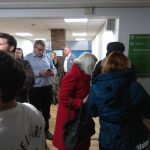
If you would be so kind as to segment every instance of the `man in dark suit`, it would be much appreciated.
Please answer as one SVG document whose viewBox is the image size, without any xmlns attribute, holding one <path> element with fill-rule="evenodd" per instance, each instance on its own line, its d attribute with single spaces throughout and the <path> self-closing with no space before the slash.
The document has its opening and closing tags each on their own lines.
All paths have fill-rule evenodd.
<svg viewBox="0 0 150 150">
<path fill-rule="evenodd" d="M 75 55 L 71 53 L 71 49 L 67 47 L 65 47 L 63 53 L 64 51 L 64 57 L 65 55 L 64 62 L 64 74 L 68 72 L 71 67 L 73 63 L 73 60 L 77 57 Z"/>
</svg>

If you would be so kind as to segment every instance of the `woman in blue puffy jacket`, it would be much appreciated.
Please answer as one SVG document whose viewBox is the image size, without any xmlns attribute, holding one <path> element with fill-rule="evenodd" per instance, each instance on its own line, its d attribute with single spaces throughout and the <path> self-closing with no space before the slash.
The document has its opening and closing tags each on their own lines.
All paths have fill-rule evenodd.
<svg viewBox="0 0 150 150">
<path fill-rule="evenodd" d="M 91 87 L 88 99 L 88 113 L 92 116 L 99 117 L 100 126 L 99 145 L 100 150 L 131 150 L 131 148 L 125 148 L 124 131 L 129 120 L 130 113 L 129 110 L 129 105 L 134 110 L 137 115 L 140 114 L 147 118 L 150 118 L 150 97 L 141 85 L 141 84 L 136 81 L 136 77 L 135 73 L 133 69 L 129 69 L 129 61 L 127 57 L 123 53 L 117 52 L 113 52 L 104 60 L 102 68 L 102 72 L 94 80 Z M 146 143 L 145 146 L 150 146 L 150 143 Z"/>
</svg>

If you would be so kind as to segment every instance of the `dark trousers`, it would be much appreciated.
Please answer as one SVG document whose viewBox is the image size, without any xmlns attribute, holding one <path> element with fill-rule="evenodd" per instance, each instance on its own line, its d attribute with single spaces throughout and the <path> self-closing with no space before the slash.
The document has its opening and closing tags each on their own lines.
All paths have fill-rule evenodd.
<svg viewBox="0 0 150 150">
<path fill-rule="evenodd" d="M 52 97 L 52 86 L 50 85 L 51 86 L 36 87 L 32 88 L 29 93 L 29 97 L 30 103 L 36 107 L 39 111 L 41 111 L 42 114 L 45 120 L 45 130 L 46 132 L 49 128 L 49 124 L 50 112 L 50 108 Z"/>
</svg>

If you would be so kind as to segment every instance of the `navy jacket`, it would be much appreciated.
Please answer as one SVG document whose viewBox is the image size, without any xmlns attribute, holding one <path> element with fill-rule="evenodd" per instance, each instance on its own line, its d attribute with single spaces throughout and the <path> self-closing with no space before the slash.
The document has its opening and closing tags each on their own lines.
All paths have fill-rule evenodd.
<svg viewBox="0 0 150 150">
<path fill-rule="evenodd" d="M 130 69 L 128 69 L 130 70 L 107 73 L 103 73 L 98 75 L 94 80 L 89 94 L 88 103 L 88 111 L 91 116 L 95 116 L 95 115 L 99 116 L 100 120 L 100 132 L 99 141 L 100 145 L 108 150 L 120 150 L 123 148 L 122 141 L 122 130 L 124 127 L 126 123 L 126 119 L 128 115 L 128 108 L 126 96 L 125 96 L 129 88 L 129 90 L 130 94 L 132 103 L 132 105 L 138 108 L 143 114 L 149 118 L 150 118 L 150 97 L 143 88 L 140 83 L 139 83 L 135 80 L 129 80 L 129 87 L 128 85 L 126 91 L 123 96 L 119 98 L 119 102 L 118 106 L 114 107 L 111 105 L 114 101 L 116 99 L 116 95 L 118 95 L 118 91 L 124 83 L 128 81 L 128 79 L 135 77 L 134 71 Z M 94 110 L 93 111 L 96 106 L 97 113 L 96 115 Z"/>
</svg>

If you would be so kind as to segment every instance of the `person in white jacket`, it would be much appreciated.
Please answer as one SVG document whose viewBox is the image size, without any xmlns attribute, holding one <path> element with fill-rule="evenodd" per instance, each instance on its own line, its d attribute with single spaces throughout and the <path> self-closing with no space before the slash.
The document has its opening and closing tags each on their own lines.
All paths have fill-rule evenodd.
<svg viewBox="0 0 150 150">
<path fill-rule="evenodd" d="M 16 101 L 16 96 L 19 91 L 22 87 L 25 79 L 25 73 L 21 66 L 17 63 L 17 61 L 6 52 L 2 51 L 0 51 L 0 149 L 3 150 L 45 150 L 45 146 L 46 146 L 44 129 L 45 125 L 44 119 L 42 115 L 35 107 L 30 104 L 26 103 L 21 103 Z"/>
</svg>

